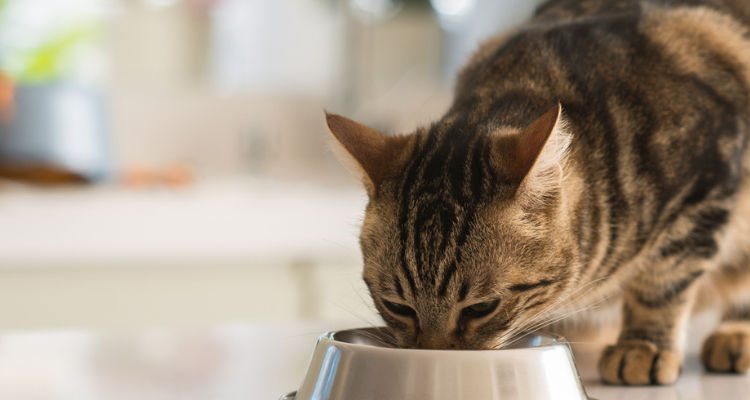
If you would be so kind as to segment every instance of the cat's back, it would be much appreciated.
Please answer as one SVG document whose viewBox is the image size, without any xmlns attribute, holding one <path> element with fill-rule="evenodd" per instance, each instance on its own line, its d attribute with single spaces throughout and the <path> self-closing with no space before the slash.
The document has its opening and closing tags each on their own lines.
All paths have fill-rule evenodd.
<svg viewBox="0 0 750 400">
<path fill-rule="evenodd" d="M 456 94 L 458 107 L 464 101 L 472 102 L 486 101 L 522 87 L 536 90 L 540 95 L 571 96 L 594 87 L 622 87 L 648 83 L 650 89 L 657 91 L 670 83 L 670 79 L 663 79 L 667 74 L 676 79 L 692 74 L 705 81 L 710 86 L 730 92 L 727 86 L 738 83 L 743 91 L 750 87 L 750 46 L 747 39 L 750 22 L 750 1 L 742 0 L 552 0 L 542 5 L 529 23 L 515 30 L 485 42 L 460 74 Z M 739 100 L 736 92 L 727 94 L 730 101 Z M 656 87 L 650 80 L 658 80 Z"/>
<path fill-rule="evenodd" d="M 745 0 L 549 0 L 541 5 L 537 10 L 534 20 L 539 21 L 555 22 L 583 18 L 596 18 L 612 16 L 625 13 L 637 13 L 644 7 L 668 9 L 674 9 L 684 7 L 703 7 L 733 16 L 745 23 L 750 23 L 750 4 Z"/>
<path fill-rule="evenodd" d="M 532 22 L 483 45 L 459 77 L 455 100 L 446 120 L 456 115 L 472 115 L 467 119 L 481 123 L 522 128 L 559 100 L 572 135 L 570 164 L 579 172 L 587 187 L 582 204 L 599 207 L 606 215 L 596 232 L 611 232 L 607 259 L 613 265 L 634 255 L 666 225 L 659 221 L 676 221 L 685 209 L 699 210 L 687 219 L 701 218 L 722 221 L 745 176 L 741 160 L 747 159 L 750 119 L 750 44 L 748 32 L 750 1 L 720 0 L 707 1 L 553 0 L 542 6 Z"/>
<path fill-rule="evenodd" d="M 472 114 L 475 121 L 490 120 L 495 124 L 524 127 L 555 101 L 560 101 L 575 139 L 573 145 L 583 163 L 600 171 L 608 170 L 613 160 L 626 158 L 637 167 L 662 164 L 671 172 L 659 175 L 666 189 L 676 190 L 707 168 L 725 169 L 724 158 L 714 144 L 719 137 L 739 140 L 747 133 L 738 126 L 750 120 L 750 43 L 743 15 L 750 15 L 750 1 L 718 0 L 710 1 L 552 0 L 541 7 L 533 21 L 515 31 L 489 41 L 482 46 L 459 77 L 454 105 L 449 114 Z"/>
</svg>

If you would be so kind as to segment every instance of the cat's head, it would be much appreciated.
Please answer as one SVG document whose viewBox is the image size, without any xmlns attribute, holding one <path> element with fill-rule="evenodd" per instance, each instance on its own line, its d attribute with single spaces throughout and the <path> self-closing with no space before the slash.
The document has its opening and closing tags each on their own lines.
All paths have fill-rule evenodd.
<svg viewBox="0 0 750 400">
<path fill-rule="evenodd" d="M 559 105 L 522 129 L 448 117 L 430 127 L 406 136 L 390 136 L 337 115 L 327 114 L 328 126 L 360 172 L 369 196 L 360 238 L 364 262 L 363 276 L 378 310 L 401 346 L 410 348 L 481 349 L 498 347 L 518 328 L 539 322 L 571 286 L 577 274 L 575 234 L 566 202 L 570 201 L 564 193 L 566 136 L 561 127 L 561 109 Z"/>
</svg>

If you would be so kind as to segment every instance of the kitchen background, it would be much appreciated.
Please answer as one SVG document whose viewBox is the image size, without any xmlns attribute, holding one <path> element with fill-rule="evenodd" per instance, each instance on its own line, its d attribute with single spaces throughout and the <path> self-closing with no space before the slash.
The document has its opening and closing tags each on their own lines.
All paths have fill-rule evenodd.
<svg viewBox="0 0 750 400">
<path fill-rule="evenodd" d="M 365 199 L 364 191 L 334 157 L 322 110 L 339 113 L 390 133 L 405 133 L 440 116 L 450 103 L 452 77 L 480 39 L 530 17 L 536 2 L 457 0 L 1 0 L 0 5 L 0 287 L 0 329 L 113 328 L 298 320 L 356 320 L 377 323 L 360 280 L 361 263 L 356 237 Z"/>
</svg>

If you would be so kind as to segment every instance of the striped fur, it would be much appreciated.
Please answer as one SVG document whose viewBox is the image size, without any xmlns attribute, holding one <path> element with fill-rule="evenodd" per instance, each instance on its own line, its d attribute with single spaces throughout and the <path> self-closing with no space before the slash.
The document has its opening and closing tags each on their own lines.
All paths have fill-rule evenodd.
<svg viewBox="0 0 750 400">
<path fill-rule="evenodd" d="M 682 360 L 685 321 L 696 304 L 722 303 L 726 321 L 705 344 L 703 359 L 709 369 L 745 372 L 750 366 L 750 230 L 750 156 L 747 151 L 750 116 L 750 2 L 743 0 L 553 0 L 542 6 L 528 25 L 485 43 L 459 75 L 454 104 L 442 119 L 407 136 L 387 136 L 336 115 L 327 115 L 331 131 L 362 168 L 370 198 L 361 234 L 365 280 L 380 312 L 401 346 L 421 348 L 494 348 L 506 345 L 518 334 L 605 300 L 622 304 L 623 327 L 618 343 L 605 350 L 599 366 L 604 381 L 619 384 L 670 383 L 676 381 Z"/>
</svg>

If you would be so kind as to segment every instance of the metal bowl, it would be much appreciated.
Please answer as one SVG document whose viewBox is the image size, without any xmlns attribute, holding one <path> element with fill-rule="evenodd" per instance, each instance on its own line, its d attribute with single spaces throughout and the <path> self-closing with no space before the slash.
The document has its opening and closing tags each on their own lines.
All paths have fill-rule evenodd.
<svg viewBox="0 0 750 400">
<path fill-rule="evenodd" d="M 528 335 L 510 347 L 499 350 L 440 350 L 400 349 L 387 340 L 381 327 L 327 332 L 318 341 L 308 370 L 298 392 L 283 396 L 281 400 L 452 400 L 463 399 L 512 400 L 589 400 L 580 381 L 570 348 L 561 338 L 541 333 Z"/>
</svg>

